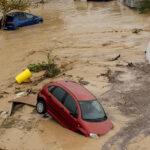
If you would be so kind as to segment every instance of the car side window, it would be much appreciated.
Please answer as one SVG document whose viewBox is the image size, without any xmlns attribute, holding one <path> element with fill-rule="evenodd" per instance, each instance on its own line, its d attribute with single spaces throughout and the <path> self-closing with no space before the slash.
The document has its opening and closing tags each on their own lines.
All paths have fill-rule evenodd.
<svg viewBox="0 0 150 150">
<path fill-rule="evenodd" d="M 67 96 L 65 98 L 64 103 L 63 103 L 65 107 L 69 110 L 72 115 L 76 118 L 78 117 L 78 110 L 77 105 L 75 101 L 71 95 L 67 94 Z"/>
<path fill-rule="evenodd" d="M 53 90 L 57 87 L 53 86 L 49 86 L 51 87 L 48 87 L 48 90 L 51 94 L 53 91 Z"/>
<path fill-rule="evenodd" d="M 57 87 L 52 91 L 52 95 L 53 95 L 62 103 L 64 97 L 66 93 L 62 88 L 58 87 Z"/>
<path fill-rule="evenodd" d="M 18 20 L 23 20 L 27 19 L 25 14 L 24 13 L 20 13 L 18 16 Z"/>
<path fill-rule="evenodd" d="M 27 19 L 32 19 L 34 16 L 31 14 L 26 14 Z"/>
</svg>

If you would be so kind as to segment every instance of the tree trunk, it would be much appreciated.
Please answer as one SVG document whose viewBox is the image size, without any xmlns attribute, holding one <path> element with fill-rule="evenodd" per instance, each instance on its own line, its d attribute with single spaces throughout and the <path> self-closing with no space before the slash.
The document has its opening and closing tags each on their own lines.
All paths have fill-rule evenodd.
<svg viewBox="0 0 150 150">
<path fill-rule="evenodd" d="M 1 24 L 1 29 L 4 29 L 6 25 L 6 13 L 4 11 Z"/>
</svg>

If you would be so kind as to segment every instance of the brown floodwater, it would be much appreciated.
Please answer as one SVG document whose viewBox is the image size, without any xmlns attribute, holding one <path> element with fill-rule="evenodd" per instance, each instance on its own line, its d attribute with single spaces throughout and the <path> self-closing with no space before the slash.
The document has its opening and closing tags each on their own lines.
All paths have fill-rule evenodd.
<svg viewBox="0 0 150 150">
<path fill-rule="evenodd" d="M 10 94 L 5 96 L 0 102 L 0 111 L 3 110 L 7 111 L 9 107 L 7 102 L 13 97 L 15 96 L 15 91 L 18 87 L 13 78 L 24 69 L 25 69 L 28 64 L 45 61 L 47 53 L 51 51 L 53 55 L 58 55 L 58 63 L 70 63 L 71 69 L 66 72 L 67 76 L 60 76 L 56 79 L 71 79 L 77 81 L 80 77 L 91 83 L 85 87 L 92 91 L 99 99 L 103 93 L 110 89 L 108 79 L 104 76 L 100 76 L 100 74 L 104 74 L 110 69 L 114 71 L 127 71 L 124 68 L 116 67 L 117 64 L 121 65 L 125 65 L 130 62 L 137 63 L 145 62 L 145 51 L 150 38 L 150 19 L 149 15 L 141 15 L 116 1 L 106 2 L 108 3 L 88 2 L 84 2 L 69 0 L 50 0 L 49 2 L 36 8 L 31 8 L 29 12 L 43 17 L 45 23 L 21 28 L 15 31 L 0 31 L 0 91 L 6 91 Z M 114 129 L 108 133 L 108 134 L 97 139 L 90 139 L 63 128 L 58 123 L 53 120 L 48 120 L 40 119 L 40 116 L 30 114 L 30 109 L 25 111 L 19 111 L 17 115 L 21 115 L 23 120 L 27 120 L 35 117 L 38 122 L 34 129 L 28 132 L 16 127 L 8 129 L 0 136 L 0 148 L 3 147 L 10 150 L 22 149 L 29 150 L 44 150 L 48 149 L 57 150 L 97 150 L 101 149 L 106 141 L 107 141 L 123 127 L 125 126 L 124 122 L 128 122 L 131 118 L 120 113 L 117 107 L 109 105 L 107 106 L 103 105 L 109 117 L 113 114 L 112 121 L 114 125 Z M 43 85 L 52 80 L 48 79 L 40 83 L 36 86 L 28 85 L 18 86 L 24 89 L 32 87 L 34 89 L 39 90 Z M 126 80 L 126 81 L 134 79 L 134 75 L 127 73 L 124 75 L 120 76 L 121 80 Z M 132 32 L 135 28 L 143 30 L 137 34 Z M 110 61 L 119 54 L 122 56 L 116 61 Z M 129 150 L 134 148 L 134 144 L 129 146 Z M 145 141 L 145 145 L 148 141 L 148 137 Z M 111 150 L 111 145 L 109 145 Z"/>
</svg>

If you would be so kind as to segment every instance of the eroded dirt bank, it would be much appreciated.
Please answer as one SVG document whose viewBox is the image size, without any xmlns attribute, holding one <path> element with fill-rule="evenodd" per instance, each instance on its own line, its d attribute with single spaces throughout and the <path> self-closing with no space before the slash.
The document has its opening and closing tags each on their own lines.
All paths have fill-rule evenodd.
<svg viewBox="0 0 150 150">
<path fill-rule="evenodd" d="M 106 112 L 114 125 L 114 129 L 106 135 L 96 139 L 89 139 L 65 129 L 52 119 L 43 118 L 36 113 L 33 107 L 23 106 L 18 109 L 12 117 L 6 118 L 6 115 L 0 115 L 0 148 L 8 150 L 38 150 L 45 150 L 49 149 L 56 150 L 68 149 L 91 150 L 107 149 L 114 150 L 128 149 L 129 150 L 148 150 L 150 137 L 149 115 L 150 111 L 149 98 L 149 82 L 150 66 L 146 64 L 145 53 L 146 48 L 149 41 L 150 33 L 150 17 L 147 15 L 140 15 L 136 12 L 129 9 L 114 1 L 107 3 L 97 3 L 75 2 L 67 0 L 51 0 L 50 2 L 35 9 L 31 9 L 32 13 L 42 16 L 45 20 L 43 24 L 22 28 L 16 31 L 0 31 L 0 64 L 1 68 L 0 75 L 0 112 L 9 110 L 9 106 L 8 101 L 15 97 L 15 94 L 21 91 L 26 91 L 30 89 L 34 92 L 38 92 L 44 84 L 57 79 L 68 79 L 87 84 L 83 85 L 96 95 L 103 105 Z M 51 54 L 57 56 L 56 62 L 65 66 L 66 71 L 55 78 L 51 79 L 39 80 L 44 72 L 33 74 L 32 83 L 17 85 L 13 78 L 29 64 L 41 62 L 46 60 L 46 54 L 51 51 Z M 120 57 L 116 60 L 113 59 L 120 55 Z"/>
</svg>

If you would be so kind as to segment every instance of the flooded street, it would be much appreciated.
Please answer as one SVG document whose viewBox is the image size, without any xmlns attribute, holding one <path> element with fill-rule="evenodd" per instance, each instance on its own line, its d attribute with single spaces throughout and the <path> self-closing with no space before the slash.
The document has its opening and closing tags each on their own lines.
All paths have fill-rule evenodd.
<svg viewBox="0 0 150 150">
<path fill-rule="evenodd" d="M 150 72 L 149 65 L 145 66 L 146 62 L 145 51 L 150 38 L 150 19 L 149 14 L 141 14 L 124 6 L 117 1 L 113 1 L 105 3 L 89 2 L 82 2 L 70 0 L 53 0 L 43 5 L 39 4 L 39 8 L 31 8 L 29 12 L 44 17 L 44 23 L 32 26 L 21 28 L 15 31 L 0 31 L 0 64 L 1 68 L 0 75 L 0 95 L 4 96 L 0 99 L 0 111 L 9 111 L 9 106 L 8 101 L 15 97 L 15 93 L 29 89 L 37 92 L 41 89 L 43 85 L 52 81 L 60 79 L 67 79 L 79 82 L 81 79 L 90 82 L 85 87 L 91 91 L 100 101 L 104 107 L 108 116 L 114 125 L 114 129 L 104 136 L 97 139 L 90 139 L 68 130 L 64 128 L 52 119 L 45 119 L 36 114 L 34 108 L 26 106 L 21 107 L 13 116 L 7 119 L 0 117 L 0 149 L 9 150 L 45 150 L 49 149 L 56 150 L 135 150 L 149 150 L 150 132 L 149 119 L 147 119 L 150 108 L 148 96 L 149 97 L 150 81 L 149 76 Z M 17 85 L 14 79 L 16 75 L 26 68 L 28 64 L 38 63 L 46 60 L 48 52 L 57 57 L 56 62 L 67 67 L 66 72 L 61 74 L 55 78 L 47 79 L 37 83 L 36 85 L 31 83 L 27 84 Z M 32 79 L 35 82 L 43 73 L 34 73 Z M 11 121 L 11 127 L 7 127 L 2 125 L 4 121 L 10 125 Z M 119 55 L 119 59 L 114 59 Z M 145 99 L 145 103 L 140 101 Z M 12 123 L 12 118 L 16 121 Z M 134 32 L 138 29 L 138 33 Z M 142 122 L 146 124 L 139 124 Z"/>
</svg>

